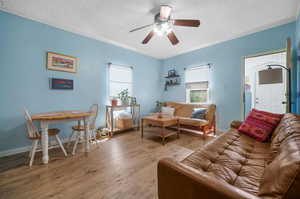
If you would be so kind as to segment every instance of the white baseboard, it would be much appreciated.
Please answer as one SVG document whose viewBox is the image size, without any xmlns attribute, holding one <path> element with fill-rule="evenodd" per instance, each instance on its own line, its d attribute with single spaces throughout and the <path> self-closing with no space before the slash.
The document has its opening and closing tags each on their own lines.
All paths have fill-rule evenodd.
<svg viewBox="0 0 300 199">
<path fill-rule="evenodd" d="M 32 146 L 30 145 L 28 145 L 26 146 L 13 149 L 6 150 L 2 151 L 0 151 L 0 157 L 2 157 L 14 155 L 16 154 L 30 151 Z M 64 143 L 68 142 L 68 138 L 65 138 L 60 140 Z M 57 145 L 55 145 L 50 148 L 53 148 L 60 147 Z M 39 151 L 41 150 L 36 150 Z"/>
<path fill-rule="evenodd" d="M 31 146 L 26 146 L 18 148 L 2 151 L 0 151 L 0 157 L 2 157 L 14 155 L 20 153 L 26 152 L 30 150 L 31 148 Z"/>
</svg>

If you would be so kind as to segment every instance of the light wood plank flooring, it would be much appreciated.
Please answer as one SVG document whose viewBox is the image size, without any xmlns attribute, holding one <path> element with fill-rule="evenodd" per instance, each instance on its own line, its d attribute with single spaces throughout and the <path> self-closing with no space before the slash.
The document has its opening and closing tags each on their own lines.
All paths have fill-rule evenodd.
<svg viewBox="0 0 300 199">
<path fill-rule="evenodd" d="M 146 132 L 143 141 L 140 137 L 140 133 L 135 131 L 131 131 L 120 134 L 105 142 L 101 142 L 100 147 L 92 146 L 92 151 L 87 154 L 83 153 L 83 145 L 78 147 L 78 152 L 75 156 L 69 155 L 66 159 L 58 148 L 50 150 L 50 161 L 48 165 L 41 165 L 41 152 L 37 153 L 37 157 L 32 168 L 24 165 L 27 160 L 28 153 L 21 154 L 5 158 L 0 158 L 0 198 L 7 199 L 88 199 L 153 199 L 157 198 L 157 178 L 156 169 L 158 160 L 164 157 L 172 157 L 178 160 L 182 159 L 188 155 L 195 149 L 202 146 L 214 138 L 208 138 L 205 140 L 198 136 L 186 134 L 181 134 L 179 139 L 171 137 L 166 140 L 166 144 L 163 147 L 159 138 L 150 136 Z"/>
</svg>

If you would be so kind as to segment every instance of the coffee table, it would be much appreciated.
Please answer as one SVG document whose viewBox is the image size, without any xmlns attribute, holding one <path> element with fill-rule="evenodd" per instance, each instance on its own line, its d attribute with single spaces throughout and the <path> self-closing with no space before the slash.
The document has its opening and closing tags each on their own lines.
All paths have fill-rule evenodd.
<svg viewBox="0 0 300 199">
<path fill-rule="evenodd" d="M 147 123 L 150 129 L 151 130 L 147 130 L 148 133 L 152 133 L 153 135 L 158 136 L 162 138 L 162 143 L 164 146 L 165 142 L 165 138 L 170 137 L 168 136 L 176 135 L 178 139 L 179 137 L 180 130 L 179 125 L 178 118 L 164 115 L 163 115 L 161 119 L 156 113 L 156 115 L 148 116 L 142 118 L 141 121 L 141 138 L 143 138 L 144 134 L 144 125 Z M 167 127 L 171 127 L 172 126 L 178 126 L 177 131 L 167 129 Z M 155 131 L 152 129 L 156 129 Z"/>
</svg>

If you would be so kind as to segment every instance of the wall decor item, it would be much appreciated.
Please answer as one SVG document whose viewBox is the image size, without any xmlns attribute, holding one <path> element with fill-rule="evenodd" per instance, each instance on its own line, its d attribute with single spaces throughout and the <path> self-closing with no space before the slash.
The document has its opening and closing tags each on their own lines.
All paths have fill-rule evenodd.
<svg viewBox="0 0 300 199">
<path fill-rule="evenodd" d="M 165 85 L 165 89 L 163 90 L 167 91 L 168 87 L 169 86 L 173 86 L 180 85 L 180 75 L 178 75 L 177 71 L 174 69 L 170 70 L 169 69 L 167 76 L 165 76 L 166 80 Z"/>
<path fill-rule="evenodd" d="M 176 71 L 175 69 L 171 69 L 173 70 L 169 70 L 168 73 L 168 77 L 173 77 L 177 76 Z"/>
<path fill-rule="evenodd" d="M 53 89 L 58 89 L 69 90 L 73 90 L 74 86 L 73 85 L 73 80 L 67 79 L 66 79 L 50 78 L 50 88 Z"/>
<path fill-rule="evenodd" d="M 65 55 L 51 52 L 47 52 L 47 69 L 49 70 L 53 70 L 67 72 L 75 73 L 77 72 L 77 68 L 78 60 L 76 57 L 70 56 Z"/>
</svg>

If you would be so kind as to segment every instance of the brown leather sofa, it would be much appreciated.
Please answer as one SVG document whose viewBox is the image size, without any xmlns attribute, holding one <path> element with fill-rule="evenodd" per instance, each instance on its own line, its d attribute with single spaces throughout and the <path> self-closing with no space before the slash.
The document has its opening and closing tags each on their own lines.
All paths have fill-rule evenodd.
<svg viewBox="0 0 300 199">
<path fill-rule="evenodd" d="M 175 108 L 174 116 L 178 117 L 179 119 L 179 124 L 181 128 L 181 130 L 186 131 L 195 132 L 199 131 L 204 132 L 204 136 L 205 135 L 209 133 L 216 133 L 216 123 L 215 119 L 216 105 L 214 104 L 200 105 L 202 104 L 191 104 L 176 102 L 166 102 L 166 106 L 170 107 Z M 206 108 L 207 110 L 205 115 L 205 119 L 200 119 L 190 118 L 192 117 L 192 113 L 194 108 Z"/>
<path fill-rule="evenodd" d="M 239 199 L 243 198 L 250 199 L 256 199 L 260 198 L 269 199 L 300 199 L 300 117 L 292 114 L 285 114 L 280 123 L 273 133 L 268 142 L 264 143 L 258 142 L 246 135 L 241 134 L 236 130 L 242 122 L 233 122 L 230 130 L 208 144 L 203 148 L 197 150 L 180 162 L 177 162 L 170 158 L 160 160 L 158 164 L 158 193 L 159 199 L 223 199 L 228 198 Z"/>
</svg>

